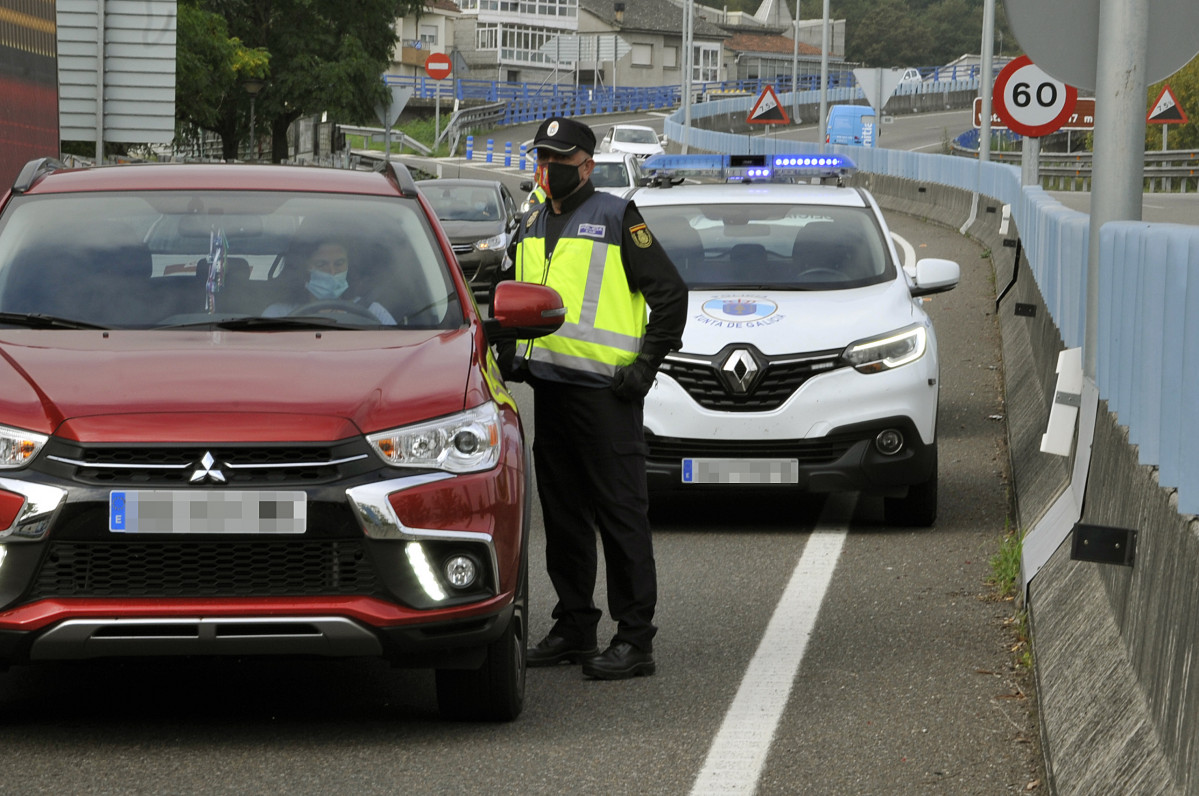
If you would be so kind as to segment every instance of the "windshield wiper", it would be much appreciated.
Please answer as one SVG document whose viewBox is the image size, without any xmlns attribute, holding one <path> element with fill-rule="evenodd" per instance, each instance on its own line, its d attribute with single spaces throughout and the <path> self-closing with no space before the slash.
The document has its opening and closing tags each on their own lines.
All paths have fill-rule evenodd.
<svg viewBox="0 0 1199 796">
<path fill-rule="evenodd" d="M 166 329 L 211 328 L 235 331 L 244 330 L 255 331 L 321 329 L 359 329 L 367 327 L 361 325 L 341 323 L 331 318 L 316 316 L 297 316 L 218 318 L 161 326 L 155 328 Z"/>
<path fill-rule="evenodd" d="M 0 324 L 12 324 L 37 329 L 47 329 L 106 330 L 112 327 L 39 313 L 28 313 L 0 312 Z"/>
</svg>

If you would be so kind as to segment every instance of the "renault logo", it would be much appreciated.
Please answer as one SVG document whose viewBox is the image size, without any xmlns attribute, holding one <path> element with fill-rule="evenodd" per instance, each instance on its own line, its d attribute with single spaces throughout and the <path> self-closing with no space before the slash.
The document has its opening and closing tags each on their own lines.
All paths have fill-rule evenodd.
<svg viewBox="0 0 1199 796">
<path fill-rule="evenodd" d="M 751 391 L 761 372 L 760 368 L 752 353 L 744 349 L 735 349 L 726 359 L 720 369 L 722 377 L 728 389 L 736 395 L 747 395 Z"/>
<path fill-rule="evenodd" d="M 210 452 L 206 452 L 199 462 L 196 470 L 194 471 L 189 479 L 190 483 L 202 483 L 208 480 L 217 483 L 226 483 L 226 476 L 218 469 L 214 467 L 215 461 Z"/>
</svg>

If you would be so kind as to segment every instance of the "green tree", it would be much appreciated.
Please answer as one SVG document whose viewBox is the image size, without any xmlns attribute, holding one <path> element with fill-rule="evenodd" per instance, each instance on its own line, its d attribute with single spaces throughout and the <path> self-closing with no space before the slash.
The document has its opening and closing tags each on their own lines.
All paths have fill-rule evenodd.
<svg viewBox="0 0 1199 796">
<path fill-rule="evenodd" d="M 222 157 L 229 160 L 236 157 L 238 145 L 248 127 L 244 114 L 239 112 L 247 98 L 241 83 L 250 78 L 262 79 L 269 76 L 269 53 L 260 48 L 246 48 L 238 38 L 229 36 L 228 27 L 223 17 L 198 7 L 195 0 L 180 0 L 177 11 L 176 118 L 195 130 L 213 130 L 222 137 Z M 187 136 L 186 127 L 180 127 L 176 134 L 182 138 Z"/>
<path fill-rule="evenodd" d="M 1164 81 L 1151 85 L 1147 92 L 1146 113 L 1151 112 L 1154 104 L 1165 86 L 1169 86 L 1180 107 L 1188 119 L 1188 123 L 1164 125 L 1155 123 L 1146 125 L 1146 151 L 1161 151 L 1164 128 L 1169 127 L 1165 137 L 1170 150 L 1199 148 L 1199 56 Z"/>
<path fill-rule="evenodd" d="M 179 38 L 180 59 L 188 58 L 198 71 L 188 79 L 215 84 L 201 88 L 197 95 L 209 97 L 201 105 L 216 112 L 216 122 L 208 121 L 228 145 L 227 130 L 235 143 L 239 132 L 245 130 L 250 100 L 241 85 L 247 77 L 265 77 L 260 68 L 256 73 L 243 61 L 239 71 L 236 47 L 269 57 L 269 81 L 255 99 L 256 127 L 271 131 L 271 159 L 277 162 L 288 157 L 287 129 L 299 117 L 325 112 L 348 123 L 371 120 L 374 106 L 387 97 L 381 76 L 390 63 L 392 49 L 396 42 L 395 18 L 421 12 L 425 0 L 181 0 L 200 12 L 198 30 L 208 34 L 205 40 Z M 218 88 L 223 101 L 211 101 Z M 214 17 L 224 21 L 223 32 Z M 228 42 L 237 43 L 231 52 Z"/>
</svg>

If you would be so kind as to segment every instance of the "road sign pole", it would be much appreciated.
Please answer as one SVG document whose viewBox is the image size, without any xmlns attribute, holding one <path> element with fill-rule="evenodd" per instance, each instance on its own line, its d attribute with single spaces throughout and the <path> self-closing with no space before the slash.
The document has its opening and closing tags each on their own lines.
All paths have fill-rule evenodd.
<svg viewBox="0 0 1199 796">
<path fill-rule="evenodd" d="M 1098 54 L 1096 69 L 1096 97 L 1104 102 L 1102 113 L 1096 113 L 1093 160 L 1104 167 L 1095 169 L 1092 181 L 1084 347 L 1084 375 L 1094 383 L 1097 369 L 1100 231 L 1105 222 L 1119 220 L 1139 221 L 1142 217 L 1145 123 L 1144 112 L 1147 78 L 1149 0 L 1100 0 Z"/>
<path fill-rule="evenodd" d="M 1041 149 L 1041 137 L 1024 137 L 1022 147 L 1021 170 L 1021 184 L 1025 186 L 1030 185 L 1034 186 L 1039 185 L 1039 161 Z"/>
<path fill-rule="evenodd" d="M 983 27 L 981 45 L 981 56 L 980 95 L 982 99 L 978 160 L 981 168 L 981 164 L 990 160 L 991 140 L 992 92 L 994 80 L 993 67 L 993 44 L 995 25 L 995 0 L 984 0 Z"/>
<path fill-rule="evenodd" d="M 434 147 L 436 143 L 440 138 L 440 81 L 435 81 L 435 130 Z"/>
</svg>

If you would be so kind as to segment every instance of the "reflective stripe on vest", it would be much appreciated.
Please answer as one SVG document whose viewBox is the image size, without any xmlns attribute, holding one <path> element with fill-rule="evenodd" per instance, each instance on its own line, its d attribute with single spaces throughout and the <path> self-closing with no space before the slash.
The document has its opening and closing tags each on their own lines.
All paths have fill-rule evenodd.
<svg viewBox="0 0 1199 796">
<path fill-rule="evenodd" d="M 552 335 L 533 341 L 525 341 L 518 348 L 518 359 L 528 359 L 532 374 L 552 377 L 564 370 L 589 375 L 591 381 L 607 382 L 619 367 L 633 362 L 640 350 L 647 318 L 644 296 L 630 289 L 621 258 L 620 239 L 626 201 L 597 191 L 573 213 L 546 268 L 544 210 L 535 220 L 517 248 L 516 279 L 543 283 L 558 290 L 568 311 L 564 325 Z"/>
</svg>

